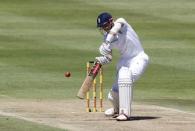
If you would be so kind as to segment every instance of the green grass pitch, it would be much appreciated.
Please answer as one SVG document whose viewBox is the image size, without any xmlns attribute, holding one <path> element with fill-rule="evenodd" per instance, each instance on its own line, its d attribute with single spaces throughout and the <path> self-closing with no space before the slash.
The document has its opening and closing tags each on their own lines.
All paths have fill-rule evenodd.
<svg viewBox="0 0 195 131">
<path fill-rule="evenodd" d="M 0 1 L 0 92 L 0 98 L 4 98 L 8 97 L 26 99 L 76 99 L 76 93 L 80 87 L 85 76 L 85 63 L 99 55 L 98 48 L 102 41 L 102 37 L 96 28 L 96 18 L 99 13 L 103 11 L 107 11 L 112 13 L 114 18 L 123 17 L 131 24 L 138 34 L 142 42 L 146 52 L 150 57 L 150 65 L 141 79 L 136 83 L 134 91 L 134 101 L 142 103 L 152 104 L 180 109 L 195 112 L 195 55 L 195 34 L 194 30 L 195 26 L 195 2 L 191 0 L 146 0 L 140 0 L 136 1 L 132 0 L 126 0 L 122 1 L 114 0 L 101 1 L 97 0 L 7 0 L 5 1 Z M 105 95 L 110 89 L 115 77 L 115 65 L 119 56 L 117 50 L 115 50 L 112 64 L 104 66 L 104 77 Z M 69 71 L 72 73 L 71 78 L 64 78 L 64 72 Z"/>
</svg>

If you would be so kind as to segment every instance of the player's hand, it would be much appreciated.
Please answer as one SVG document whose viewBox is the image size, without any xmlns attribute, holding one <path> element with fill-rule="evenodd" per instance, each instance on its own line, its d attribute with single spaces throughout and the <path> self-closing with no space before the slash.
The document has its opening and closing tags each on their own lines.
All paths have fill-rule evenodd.
<svg viewBox="0 0 195 131">
<path fill-rule="evenodd" d="M 110 55 L 108 56 L 100 56 L 95 58 L 99 63 L 100 61 L 100 64 L 104 65 L 110 63 L 112 59 L 112 56 Z"/>
<path fill-rule="evenodd" d="M 111 55 L 112 54 L 112 50 L 110 48 L 110 43 L 107 43 L 103 42 L 99 48 L 99 50 L 100 54 L 104 56 Z"/>
</svg>

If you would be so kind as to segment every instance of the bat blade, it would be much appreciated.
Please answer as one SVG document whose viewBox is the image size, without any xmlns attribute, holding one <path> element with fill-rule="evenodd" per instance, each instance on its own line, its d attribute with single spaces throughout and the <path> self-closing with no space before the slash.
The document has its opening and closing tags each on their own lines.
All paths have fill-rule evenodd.
<svg viewBox="0 0 195 131">
<path fill-rule="evenodd" d="M 77 97 L 81 99 L 85 99 L 84 98 L 86 94 L 90 89 L 92 87 L 93 81 L 93 77 L 91 76 L 86 76 L 86 77 L 82 85 L 77 94 Z"/>
</svg>

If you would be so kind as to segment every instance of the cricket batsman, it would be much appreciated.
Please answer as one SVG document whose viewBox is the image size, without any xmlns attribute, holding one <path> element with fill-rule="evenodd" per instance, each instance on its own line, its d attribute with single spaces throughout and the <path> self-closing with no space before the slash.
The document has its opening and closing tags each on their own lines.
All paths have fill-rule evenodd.
<svg viewBox="0 0 195 131">
<path fill-rule="evenodd" d="M 108 116 L 117 116 L 116 119 L 120 121 L 124 121 L 129 119 L 131 115 L 131 106 L 133 95 L 133 84 L 144 72 L 149 62 L 149 58 L 147 54 L 145 53 L 138 36 L 132 27 L 127 22 L 124 18 L 119 18 L 114 21 L 112 15 L 106 12 L 102 12 L 97 18 L 97 26 L 103 34 L 104 38 L 103 42 L 99 48 L 99 49 L 101 56 L 95 58 L 102 65 L 104 65 L 110 63 L 112 59 L 112 49 L 115 48 L 119 50 L 121 56 L 119 60 L 116 68 L 117 72 L 116 80 L 112 87 L 111 91 L 109 92 L 108 97 L 109 101 L 112 103 L 113 107 L 105 111 L 105 115 Z"/>
</svg>

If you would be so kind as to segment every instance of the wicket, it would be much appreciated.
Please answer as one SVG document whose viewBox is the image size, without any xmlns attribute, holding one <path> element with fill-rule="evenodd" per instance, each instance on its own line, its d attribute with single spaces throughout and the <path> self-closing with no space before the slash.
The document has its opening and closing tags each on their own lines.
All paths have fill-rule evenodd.
<svg viewBox="0 0 195 131">
<path fill-rule="evenodd" d="M 87 92 L 86 97 L 86 112 L 92 112 L 90 111 L 97 112 L 98 112 L 97 107 L 97 81 L 96 77 L 93 81 L 92 89 L 93 105 L 93 111 L 90 107 L 90 91 Z M 100 105 L 99 109 L 99 112 L 103 112 L 103 69 L 101 66 L 99 74 L 99 105 L 100 103 L 99 107 Z M 90 61 L 86 63 L 86 71 L 87 71 L 86 73 L 88 74 L 90 70 L 91 66 L 94 62 L 95 61 Z"/>
</svg>

